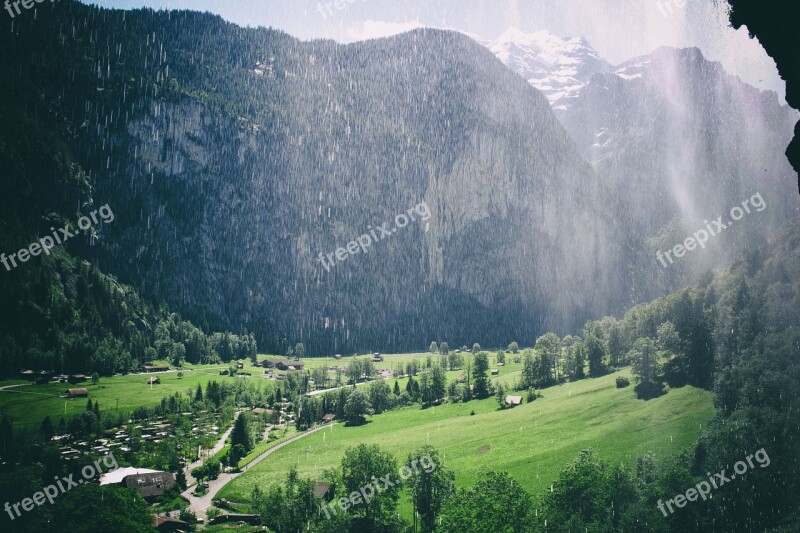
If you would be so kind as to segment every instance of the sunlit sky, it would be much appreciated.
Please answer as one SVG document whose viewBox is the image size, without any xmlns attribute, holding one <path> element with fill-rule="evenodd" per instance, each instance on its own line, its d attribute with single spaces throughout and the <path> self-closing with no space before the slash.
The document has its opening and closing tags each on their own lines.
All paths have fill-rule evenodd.
<svg viewBox="0 0 800 533">
<path fill-rule="evenodd" d="M 775 90 L 783 98 L 785 87 L 772 60 L 756 40 L 750 39 L 745 28 L 734 31 L 727 21 L 727 3 L 714 0 L 94 0 L 85 2 L 112 8 L 190 9 L 218 14 L 228 21 L 244 26 L 261 26 L 277 28 L 301 39 L 330 38 L 342 43 L 390 35 L 422 26 L 454 29 L 488 40 L 495 39 L 511 26 L 528 33 L 543 30 L 564 37 L 580 36 L 587 39 L 608 62 L 618 64 L 636 56 L 643 55 L 662 45 L 679 47 L 698 46 L 707 58 L 721 62 L 730 73 L 759 88 Z"/>
</svg>

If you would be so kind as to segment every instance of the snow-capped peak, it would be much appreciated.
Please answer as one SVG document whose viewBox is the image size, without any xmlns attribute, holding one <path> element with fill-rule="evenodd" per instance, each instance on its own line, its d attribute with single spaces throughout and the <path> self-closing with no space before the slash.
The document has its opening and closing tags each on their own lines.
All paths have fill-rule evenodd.
<svg viewBox="0 0 800 533">
<path fill-rule="evenodd" d="M 485 44 L 503 63 L 522 76 L 532 85 L 543 92 L 547 97 L 554 109 L 566 109 L 570 103 L 570 99 L 576 98 L 579 92 L 595 73 L 612 71 L 613 67 L 601 58 L 586 40 L 580 37 L 570 38 L 562 38 L 545 31 L 526 33 L 514 28 L 510 28 L 495 40 Z"/>
</svg>

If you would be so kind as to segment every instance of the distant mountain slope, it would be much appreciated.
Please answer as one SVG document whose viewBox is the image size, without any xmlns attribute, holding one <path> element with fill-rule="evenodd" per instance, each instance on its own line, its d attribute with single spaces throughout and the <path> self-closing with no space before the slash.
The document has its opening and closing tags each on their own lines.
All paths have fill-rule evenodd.
<svg viewBox="0 0 800 533">
<path fill-rule="evenodd" d="M 749 87 L 738 78 L 726 73 L 719 63 L 708 61 L 697 48 L 679 50 L 663 47 L 646 56 L 635 58 L 611 68 L 581 39 L 564 40 L 541 33 L 527 35 L 511 30 L 498 40 L 506 45 L 487 45 L 510 68 L 539 88 L 549 79 L 560 79 L 565 64 L 586 75 L 573 86 L 568 99 L 551 98 L 551 104 L 585 159 L 591 163 L 606 186 L 626 209 L 619 213 L 620 219 L 635 227 L 640 240 L 633 248 L 642 252 L 633 280 L 647 280 L 647 292 L 636 291 L 636 299 L 641 301 L 698 279 L 705 270 L 726 267 L 740 253 L 764 242 L 769 233 L 799 211 L 793 189 L 793 173 L 782 152 L 791 138 L 797 112 L 779 102 L 776 94 Z M 655 261 L 655 252 L 668 250 L 722 214 L 759 192 L 769 208 L 712 240 L 707 249 L 665 269 Z M 568 43 L 584 43 L 574 57 L 563 51 Z M 536 65 L 536 75 L 531 77 L 530 65 Z M 545 42 L 550 46 L 520 44 Z M 550 57 L 569 58 L 551 61 Z"/>
<path fill-rule="evenodd" d="M 92 196 L 112 206 L 117 217 L 95 250 L 100 266 L 203 326 L 253 330 L 265 351 L 282 350 L 290 343 L 305 341 L 311 353 L 418 348 L 435 337 L 453 344 L 531 342 L 543 328 L 565 330 L 626 302 L 626 230 L 612 219 L 617 208 L 553 114 L 546 99 L 469 38 L 452 32 L 420 30 L 392 38 L 344 46 L 328 41 L 300 42 L 278 31 L 239 28 L 216 17 L 188 12 L 112 11 L 62 1 L 41 12 L 35 24 L 25 19 L 0 37 L 7 54 L 5 75 L 15 74 L 9 92 L 37 121 L 64 125 L 61 140 L 91 177 Z M 387 222 L 424 201 L 431 218 L 413 223 L 327 270 L 317 260 Z M 36 60 L 13 62 L 12 57 L 32 57 Z"/>
</svg>

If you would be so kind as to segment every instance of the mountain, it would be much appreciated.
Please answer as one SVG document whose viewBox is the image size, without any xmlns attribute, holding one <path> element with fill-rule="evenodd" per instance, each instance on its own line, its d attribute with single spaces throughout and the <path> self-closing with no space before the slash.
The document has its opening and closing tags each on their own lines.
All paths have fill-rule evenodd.
<svg viewBox="0 0 800 533">
<path fill-rule="evenodd" d="M 504 64 L 513 70 L 546 95 L 555 110 L 566 110 L 595 73 L 614 71 L 612 66 L 601 57 L 584 38 L 561 38 L 544 31 L 528 34 L 511 27 L 496 40 L 484 43 Z"/>
<path fill-rule="evenodd" d="M 597 73 L 582 91 L 573 106 L 559 115 L 578 148 L 617 197 L 630 207 L 629 218 L 637 223 L 651 254 L 671 247 L 718 217 L 729 227 L 709 242 L 709 247 L 673 268 L 655 267 L 673 277 L 672 282 L 695 279 L 707 269 L 727 266 L 737 255 L 761 245 L 774 230 L 797 213 L 792 169 L 782 154 L 792 135 L 798 112 L 780 103 L 775 93 L 756 89 L 727 73 L 719 63 L 707 60 L 697 48 L 679 49 L 662 47 L 645 57 L 635 58 L 617 67 L 614 73 Z M 730 211 L 758 193 L 767 207 L 734 223 Z"/>
<path fill-rule="evenodd" d="M 99 203 L 112 205 L 116 218 L 87 252 L 99 268 L 138 289 L 143 297 L 168 305 L 202 328 L 253 332 L 263 351 L 280 351 L 301 340 L 311 353 L 412 349 L 440 339 L 458 345 L 476 342 L 497 346 L 513 340 L 530 343 L 545 329 L 564 331 L 626 303 L 626 229 L 613 218 L 618 207 L 555 117 L 545 96 L 503 66 L 490 52 L 462 34 L 436 30 L 419 30 L 395 37 L 343 46 L 330 41 L 302 42 L 276 30 L 240 28 L 212 15 L 189 12 L 120 11 L 64 2 L 45 7 L 36 21 L 22 19 L 0 37 L 8 59 L 22 54 L 36 59 L 18 64 L 5 59 L 6 113 L 41 147 L 40 160 L 65 161 L 87 180 L 86 188 L 60 186 L 55 170 L 36 174 L 37 187 L 31 188 L 33 158 L 8 166 L 17 169 L 5 187 L 17 192 L 19 228 L 44 229 L 41 213 L 54 210 L 69 219 Z M 348 243 L 372 234 L 370 248 L 347 253 Z M 397 216 L 415 208 L 417 220 L 406 224 Z M 39 200 L 38 191 L 50 192 L 47 205 Z"/>
<path fill-rule="evenodd" d="M 647 300 L 672 289 L 697 281 L 704 271 L 727 267 L 740 253 L 764 243 L 768 235 L 798 211 L 793 192 L 793 172 L 782 153 L 791 139 L 798 112 L 779 102 L 777 94 L 753 88 L 725 71 L 721 64 L 706 59 L 698 48 L 680 49 L 664 47 L 611 68 L 587 44 L 580 49 L 589 51 L 572 59 L 584 74 L 565 104 L 563 99 L 550 98 L 555 112 L 586 161 L 590 163 L 613 196 L 626 208 L 617 215 L 636 235 L 635 250 L 640 253 L 631 278 L 648 282 L 635 291 L 637 301 Z M 579 39 L 565 40 L 540 33 L 527 35 L 511 29 L 498 40 L 508 43 L 502 46 L 488 45 L 498 58 L 537 88 L 552 78 L 560 79 L 565 61 L 548 62 L 549 57 L 562 57 L 563 43 L 586 42 Z M 759 193 L 769 207 L 737 224 L 732 224 L 701 251 L 665 268 L 656 261 L 656 252 L 669 250 L 721 215 L 730 223 L 729 211 Z M 553 46 L 523 46 L 531 42 L 548 42 Z M 539 69 L 532 78 L 528 65 Z"/>
</svg>

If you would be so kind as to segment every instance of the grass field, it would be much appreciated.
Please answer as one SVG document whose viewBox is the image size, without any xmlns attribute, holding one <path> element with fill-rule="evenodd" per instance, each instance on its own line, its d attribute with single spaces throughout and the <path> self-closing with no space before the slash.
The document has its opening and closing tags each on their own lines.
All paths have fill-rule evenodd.
<svg viewBox="0 0 800 533">
<path fill-rule="evenodd" d="M 0 415 L 10 417 L 15 427 L 27 427 L 35 430 L 46 416 L 50 416 L 55 424 L 66 412 L 67 416 L 82 412 L 86 406 L 86 398 L 66 399 L 57 396 L 68 388 L 81 387 L 88 388 L 91 400 L 99 402 L 101 410 L 115 409 L 132 410 L 140 406 L 152 407 L 160 403 L 162 398 L 178 392 L 185 393 L 189 390 L 194 391 L 199 383 L 204 387 L 212 379 L 227 379 L 218 375 L 220 369 L 227 369 L 230 365 L 206 365 L 182 369 L 183 377 L 179 380 L 177 371 L 164 372 L 153 374 L 131 374 L 123 376 L 101 377 L 98 384 L 94 385 L 89 381 L 75 385 L 61 383 L 41 385 L 34 385 L 27 382 L 20 386 L 0 392 Z M 159 377 L 161 384 L 151 386 L 146 383 L 150 376 Z M 0 387 L 19 384 L 20 380 L 0 382 Z"/>
<path fill-rule="evenodd" d="M 16 428 L 37 429 L 46 416 L 50 416 L 55 424 L 62 416 L 68 417 L 81 412 L 86 408 L 86 399 L 65 399 L 58 396 L 68 388 L 83 387 L 88 388 L 92 401 L 98 401 L 102 410 L 117 408 L 130 411 L 140 406 L 152 407 L 160 403 L 161 399 L 177 392 L 185 393 L 196 388 L 199 383 L 205 389 L 209 380 L 230 380 L 231 378 L 219 375 L 220 370 L 229 369 L 234 363 L 214 365 L 184 365 L 181 379 L 177 378 L 178 371 L 173 371 L 150 374 L 130 374 L 122 376 L 101 377 L 98 384 L 93 385 L 88 381 L 75 385 L 63 383 L 35 385 L 28 381 L 18 379 L 0 381 L 0 388 L 18 385 L 0 392 L 0 416 L 8 417 Z M 408 362 L 415 358 L 423 365 L 428 353 L 416 354 L 401 354 L 385 356 L 385 362 L 373 365 L 378 369 L 388 369 L 400 362 Z M 304 358 L 306 370 L 322 366 L 346 365 L 352 358 L 348 357 L 338 360 L 331 358 Z M 251 380 L 279 385 L 276 381 L 264 379 L 264 369 L 252 366 L 250 360 L 243 360 L 244 366 L 243 371 L 252 373 Z M 150 376 L 159 377 L 161 384 L 151 386 L 146 383 Z M 259 360 L 281 357 L 272 355 L 258 355 Z M 453 372 L 448 375 L 453 378 L 459 372 Z M 390 387 L 394 385 L 394 380 L 389 380 Z M 464 354 L 468 360 L 472 354 Z"/>
<path fill-rule="evenodd" d="M 218 495 L 232 501 L 247 502 L 254 486 L 263 487 L 282 482 L 291 465 L 296 465 L 302 476 L 317 478 L 325 468 L 338 467 L 346 448 L 362 443 L 377 443 L 400 460 L 417 447 L 428 443 L 438 449 L 455 474 L 458 487 L 471 485 L 480 467 L 507 471 L 532 494 L 545 489 L 565 466 L 576 458 L 580 450 L 591 447 L 607 462 L 631 466 L 638 455 L 651 451 L 662 457 L 688 447 L 696 438 L 713 413 L 712 393 L 690 387 L 672 390 L 663 397 L 646 402 L 636 399 L 632 387 L 617 390 L 614 379 L 619 375 L 630 376 L 627 369 L 608 376 L 563 385 L 543 390 L 544 397 L 510 410 L 499 411 L 496 400 L 490 399 L 462 404 L 449 404 L 425 410 L 411 407 L 375 416 L 369 424 L 359 427 L 345 427 L 338 424 L 287 446 L 226 486 Z"/>
</svg>

